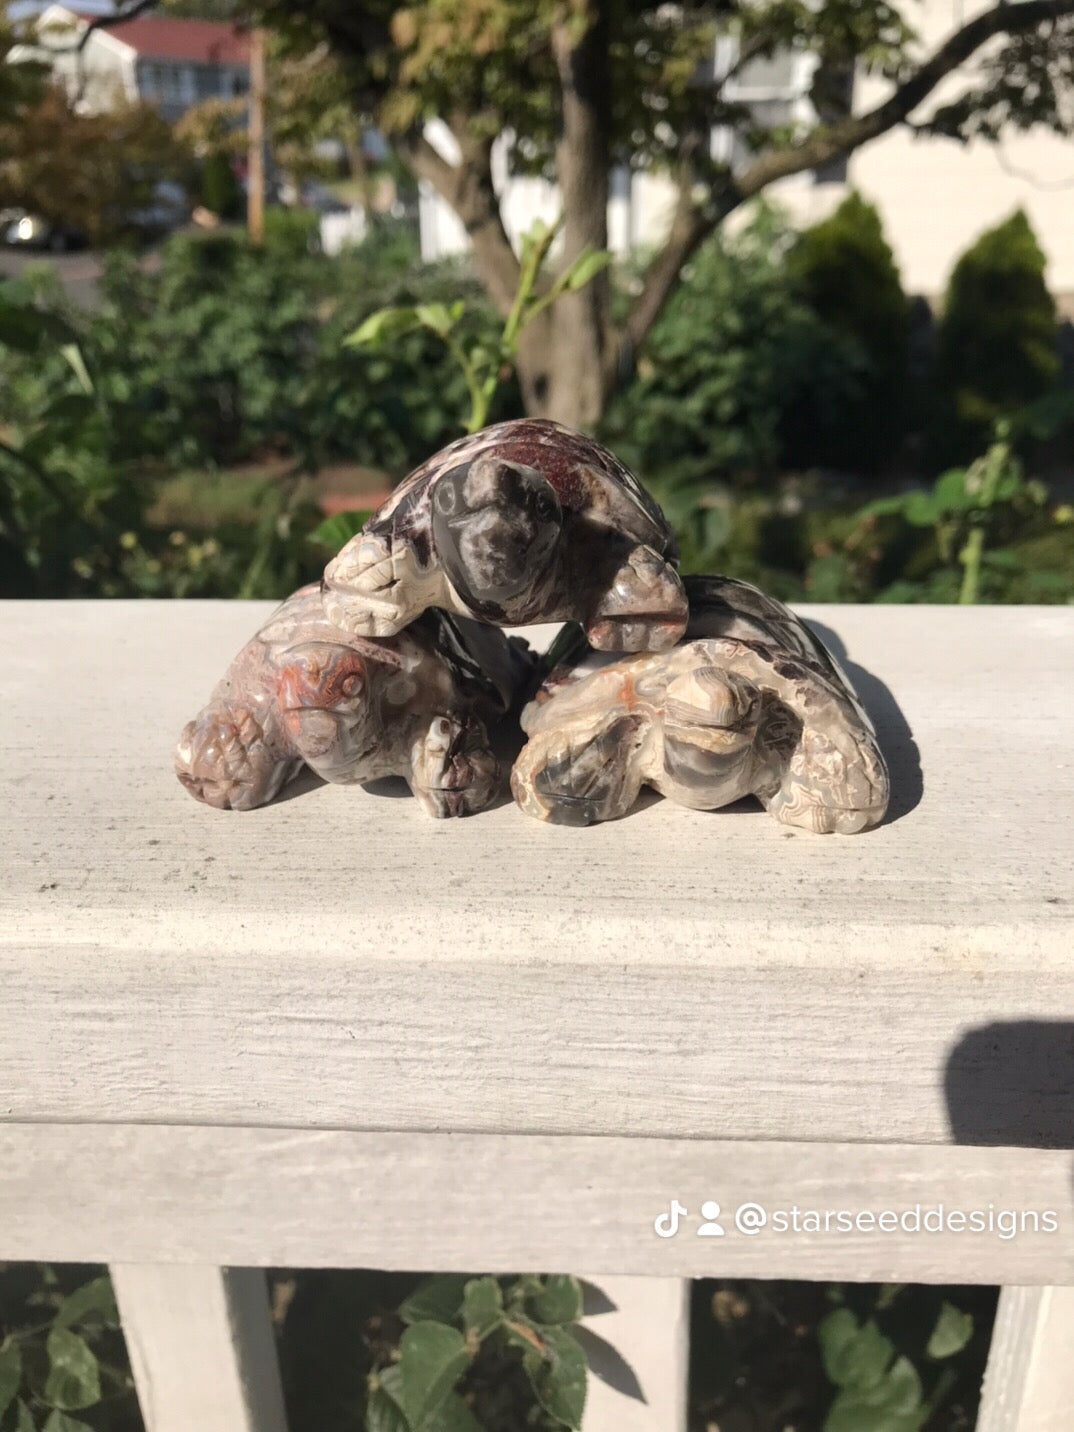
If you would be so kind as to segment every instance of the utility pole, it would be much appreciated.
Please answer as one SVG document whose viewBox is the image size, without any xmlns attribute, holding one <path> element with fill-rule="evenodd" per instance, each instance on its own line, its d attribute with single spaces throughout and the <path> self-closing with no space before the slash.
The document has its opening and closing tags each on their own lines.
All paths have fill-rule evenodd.
<svg viewBox="0 0 1074 1432">
<path fill-rule="evenodd" d="M 247 224 L 250 241 L 256 245 L 262 244 L 264 232 L 264 198 L 265 186 L 264 163 L 264 105 L 266 80 L 265 31 L 258 26 L 250 31 L 250 60 L 247 187 Z"/>
</svg>

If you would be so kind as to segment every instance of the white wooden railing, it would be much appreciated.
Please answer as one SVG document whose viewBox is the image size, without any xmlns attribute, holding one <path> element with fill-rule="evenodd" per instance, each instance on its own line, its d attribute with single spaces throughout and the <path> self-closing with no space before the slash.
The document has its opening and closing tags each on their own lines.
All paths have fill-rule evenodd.
<svg viewBox="0 0 1074 1432">
<path fill-rule="evenodd" d="M 150 603 L 8 604 L 0 608 L 3 683 L 0 842 L 0 1258 L 110 1262 L 149 1432 L 281 1432 L 284 1422 L 261 1269 L 269 1265 L 582 1272 L 615 1304 L 590 1323 L 626 1360 L 637 1380 L 591 1378 L 591 1432 L 678 1432 L 685 1424 L 686 1279 L 701 1275 L 1004 1283 L 979 1432 L 1069 1432 L 1074 1425 L 1074 841 L 1074 609 L 807 608 L 841 653 L 880 727 L 895 779 L 892 819 L 868 836 L 820 838 L 782 828 L 760 812 L 699 815 L 654 801 L 623 821 L 586 831 L 541 826 L 507 806 L 465 822 L 429 822 L 406 800 L 316 785 L 253 815 L 218 814 L 189 800 L 169 771 L 173 739 L 266 609 L 262 604 Z M 736 1233 L 732 1211 L 747 1200 L 778 1209 L 1052 1209 L 1059 1231 L 1004 1238 L 985 1232 Z M 676 1238 L 657 1238 L 652 1222 L 676 1197 L 690 1212 Z M 697 1237 L 700 1204 L 717 1199 L 726 1236 Z"/>
</svg>

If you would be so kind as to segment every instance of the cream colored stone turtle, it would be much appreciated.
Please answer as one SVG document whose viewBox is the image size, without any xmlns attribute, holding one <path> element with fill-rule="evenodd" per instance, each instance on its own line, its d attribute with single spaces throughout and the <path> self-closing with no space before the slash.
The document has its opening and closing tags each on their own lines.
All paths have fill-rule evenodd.
<svg viewBox="0 0 1074 1432">
<path fill-rule="evenodd" d="M 855 833 L 877 824 L 888 808 L 889 777 L 871 723 L 849 682 L 815 635 L 785 607 L 747 584 L 722 577 L 685 578 L 691 614 L 684 640 L 669 652 L 612 658 L 590 651 L 578 637 L 559 654 L 557 664 L 521 718 L 529 740 L 515 763 L 510 785 L 517 802 L 529 815 L 561 824 L 583 825 L 625 815 L 645 784 L 684 806 L 710 811 L 752 794 L 781 822 L 821 833 Z"/>
<path fill-rule="evenodd" d="M 348 636 L 325 619 L 319 585 L 313 583 L 290 596 L 239 653 L 197 717 L 184 727 L 176 753 L 176 773 L 194 797 L 220 809 L 249 810 L 268 803 L 305 764 L 328 782 L 351 784 L 402 775 L 426 813 L 438 817 L 470 814 L 487 806 L 503 787 L 500 764 L 490 745 L 489 730 L 508 710 L 529 680 L 534 665 L 525 644 L 478 623 L 432 611 L 400 635 L 380 640 Z"/>
<path fill-rule="evenodd" d="M 672 534 L 658 506 L 614 455 L 595 441 L 551 421 L 525 419 L 498 424 L 449 445 L 406 478 L 386 503 L 328 565 L 323 578 L 327 618 L 344 631 L 367 636 L 392 636 L 429 607 L 438 607 L 502 626 L 580 620 L 593 647 L 610 651 L 659 650 L 673 645 L 682 635 L 687 617 L 686 599 L 675 566 Z"/>
</svg>

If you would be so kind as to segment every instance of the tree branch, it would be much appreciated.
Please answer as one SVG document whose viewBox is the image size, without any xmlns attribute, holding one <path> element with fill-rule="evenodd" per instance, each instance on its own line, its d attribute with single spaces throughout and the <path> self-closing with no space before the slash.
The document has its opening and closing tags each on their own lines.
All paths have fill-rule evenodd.
<svg viewBox="0 0 1074 1432">
<path fill-rule="evenodd" d="M 1016 3 L 1003 2 L 975 17 L 952 35 L 897 88 L 888 99 L 865 114 L 817 130 L 797 144 L 760 155 L 736 181 L 740 201 L 758 193 L 779 178 L 819 166 L 846 155 L 908 119 L 913 110 L 928 97 L 939 84 L 986 42 L 1001 34 L 1025 33 L 1041 24 L 1074 13 L 1074 0 L 1020 0 Z"/>
<path fill-rule="evenodd" d="M 760 155 L 740 176 L 727 176 L 702 205 L 692 198 L 692 164 L 686 147 L 697 140 L 688 138 L 680 155 L 679 199 L 666 242 L 650 266 L 620 337 L 619 372 L 631 371 L 636 354 L 678 280 L 680 269 L 700 244 L 735 208 L 779 179 L 842 157 L 907 120 L 914 109 L 947 77 L 987 41 L 1001 34 L 1023 33 L 1043 23 L 1074 13 L 1074 0 L 1021 0 L 1017 3 L 1002 3 L 974 18 L 951 36 L 879 105 L 867 113 L 818 129 L 798 143 Z"/>
<path fill-rule="evenodd" d="M 462 222 L 471 242 L 479 274 L 493 303 L 505 317 L 510 310 L 519 281 L 519 266 L 505 229 L 491 174 L 491 142 L 470 139 L 463 131 L 452 131 L 460 148 L 460 163 L 452 164 L 441 155 L 419 129 L 415 128 L 392 141 L 399 155 L 419 178 L 427 181 L 445 200 Z"/>
</svg>

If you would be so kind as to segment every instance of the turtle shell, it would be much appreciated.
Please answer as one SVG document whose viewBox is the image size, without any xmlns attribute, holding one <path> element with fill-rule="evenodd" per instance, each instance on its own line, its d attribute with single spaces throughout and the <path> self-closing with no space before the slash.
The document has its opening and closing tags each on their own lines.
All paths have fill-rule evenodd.
<svg viewBox="0 0 1074 1432">
<path fill-rule="evenodd" d="M 343 633 L 326 618 L 317 584 L 295 592 L 270 617 L 236 657 L 199 715 L 184 728 L 176 752 L 176 772 L 183 786 L 199 800 L 222 809 L 247 810 L 269 803 L 305 763 L 328 782 L 351 784 L 404 776 L 425 810 L 436 816 L 467 814 L 486 806 L 497 792 L 501 772 L 487 735 L 529 683 L 533 660 L 525 644 L 490 627 L 432 610 L 395 638 L 373 639 Z"/>
<path fill-rule="evenodd" d="M 414 471 L 325 570 L 325 606 L 330 619 L 348 631 L 377 636 L 393 634 L 425 608 L 437 605 L 499 626 L 574 619 L 582 621 L 594 646 L 617 650 L 659 649 L 680 638 L 686 620 L 686 600 L 674 564 L 677 554 L 672 533 L 657 504 L 619 460 L 600 444 L 551 420 L 523 419 L 495 425 L 451 444 Z"/>
<path fill-rule="evenodd" d="M 888 773 L 871 723 L 850 683 L 815 634 L 783 605 L 746 584 L 721 577 L 687 578 L 692 611 L 686 637 L 671 651 L 618 657 L 593 651 L 568 636 L 558 648 L 559 661 L 521 717 L 529 741 L 516 762 L 511 785 L 519 805 L 528 813 L 557 823 L 586 824 L 625 814 L 644 783 L 689 808 L 711 810 L 752 794 L 780 821 L 818 832 L 858 832 L 882 820 L 888 801 Z"/>
</svg>

